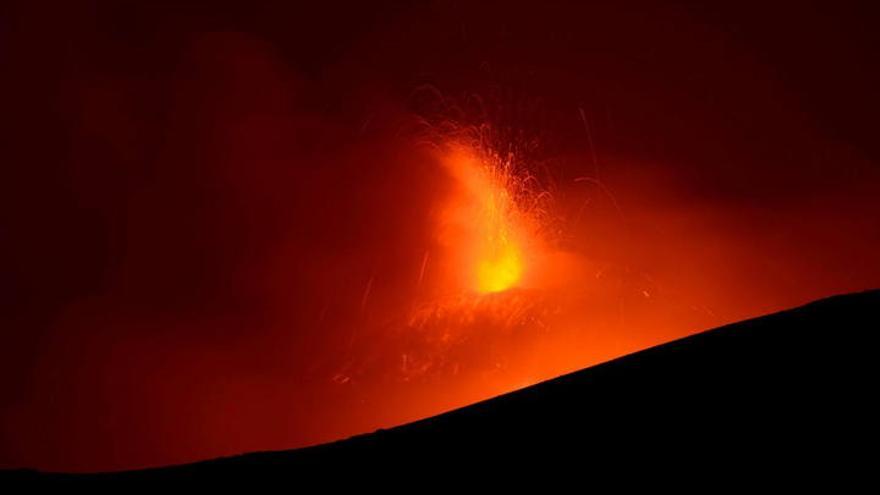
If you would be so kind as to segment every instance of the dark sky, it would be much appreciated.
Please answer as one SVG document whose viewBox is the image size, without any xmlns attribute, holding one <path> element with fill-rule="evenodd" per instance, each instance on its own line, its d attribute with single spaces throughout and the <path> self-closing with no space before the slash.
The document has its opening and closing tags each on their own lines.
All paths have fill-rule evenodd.
<svg viewBox="0 0 880 495">
<path fill-rule="evenodd" d="M 490 123 L 504 142 L 531 143 L 523 154 L 553 188 L 563 211 L 578 193 L 575 177 L 597 173 L 625 214 L 620 218 L 597 190 L 586 223 L 568 224 L 567 249 L 586 261 L 622 268 L 617 290 L 646 293 L 645 283 L 667 295 L 656 309 L 631 309 L 626 342 L 540 371 L 543 377 L 725 322 L 842 292 L 880 286 L 880 182 L 878 17 L 869 3 L 819 2 L 561 2 L 51 2 L 31 1 L 3 6 L 0 21 L 0 137 L 0 465 L 76 470 L 114 469 L 170 463 L 252 450 L 302 446 L 417 417 L 503 391 L 533 376 L 515 371 L 540 358 L 541 345 L 531 344 L 508 365 L 514 370 L 486 388 L 440 374 L 403 385 L 388 376 L 352 380 L 335 370 L 371 367 L 391 344 L 362 328 L 387 328 L 413 300 L 409 282 L 432 244 L 431 214 L 451 186 L 430 154 L 419 146 L 421 124 L 439 117 L 469 124 Z M 487 356 L 476 343 L 462 361 L 482 371 Z M 708 308 L 701 317 L 672 308 Z M 604 346 L 609 336 L 589 335 Z"/>
</svg>

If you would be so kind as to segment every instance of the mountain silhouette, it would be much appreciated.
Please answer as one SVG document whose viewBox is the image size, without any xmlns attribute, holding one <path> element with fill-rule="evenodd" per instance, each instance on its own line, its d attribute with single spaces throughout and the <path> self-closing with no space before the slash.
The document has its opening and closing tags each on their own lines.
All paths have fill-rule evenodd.
<svg viewBox="0 0 880 495">
<path fill-rule="evenodd" d="M 760 472 L 803 482 L 819 475 L 845 480 L 869 466 L 876 422 L 876 334 L 880 327 L 880 290 L 828 298 L 802 307 L 709 330 L 428 419 L 327 444 L 289 451 L 260 452 L 178 466 L 114 473 L 75 475 L 22 470 L 6 471 L 0 480 L 35 481 L 191 482 L 202 486 L 259 483 L 265 486 L 291 486 L 378 485 L 412 479 L 419 489 L 450 482 L 463 487 L 472 481 L 511 486 L 523 477 L 588 481 L 602 477 L 625 483 L 634 479 L 644 481 L 685 473 L 715 474 L 717 483 Z"/>
</svg>

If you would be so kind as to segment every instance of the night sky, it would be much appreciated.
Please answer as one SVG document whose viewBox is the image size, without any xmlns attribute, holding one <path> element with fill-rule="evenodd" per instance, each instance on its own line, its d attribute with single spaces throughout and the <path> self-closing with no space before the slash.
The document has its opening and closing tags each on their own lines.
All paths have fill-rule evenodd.
<svg viewBox="0 0 880 495">
<path fill-rule="evenodd" d="M 604 2 L 224 2 L 22 2 L 0 8 L 0 408 L 0 466 L 89 471 L 169 464 L 249 451 L 300 447 L 413 420 L 701 330 L 838 293 L 880 287 L 880 143 L 877 134 L 880 106 L 877 16 L 869 3 L 819 2 Z M 434 218 L 455 185 L 431 150 L 444 124 L 490 126 L 499 152 L 511 150 L 552 195 L 556 254 L 577 262 L 563 289 L 510 294 L 544 325 L 522 324 L 506 334 L 502 324 L 446 319 L 411 334 L 413 308 L 443 292 Z M 454 345 L 428 332 L 455 326 Z"/>
</svg>

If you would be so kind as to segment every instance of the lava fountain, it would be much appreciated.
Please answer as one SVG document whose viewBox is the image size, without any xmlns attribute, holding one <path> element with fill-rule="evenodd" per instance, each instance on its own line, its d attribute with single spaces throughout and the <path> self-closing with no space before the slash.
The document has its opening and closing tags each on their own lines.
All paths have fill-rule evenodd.
<svg viewBox="0 0 880 495">
<path fill-rule="evenodd" d="M 453 143 L 444 151 L 441 161 L 456 185 L 442 212 L 439 224 L 439 242 L 452 254 L 459 288 L 480 294 L 498 293 L 527 284 L 540 245 L 539 224 L 535 215 L 526 205 L 529 194 L 527 180 L 518 174 L 512 157 L 503 158 L 493 153 L 460 143 Z"/>
</svg>

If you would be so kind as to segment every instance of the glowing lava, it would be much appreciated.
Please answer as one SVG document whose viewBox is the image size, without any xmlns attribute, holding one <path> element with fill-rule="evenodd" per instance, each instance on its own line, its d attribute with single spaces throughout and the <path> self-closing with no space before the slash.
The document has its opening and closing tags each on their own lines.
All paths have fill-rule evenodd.
<svg viewBox="0 0 880 495">
<path fill-rule="evenodd" d="M 456 252 L 460 281 L 467 289 L 482 293 L 492 293 L 504 291 L 521 284 L 528 268 L 529 252 L 534 248 L 528 217 L 517 204 L 516 197 L 518 181 L 510 163 L 495 156 L 485 156 L 464 145 L 452 146 L 443 162 L 457 185 L 457 189 L 450 199 L 444 214 L 442 240 Z"/>
<path fill-rule="evenodd" d="M 487 259 L 481 261 L 478 270 L 478 283 L 477 287 L 480 292 L 498 292 L 510 288 L 520 280 L 522 273 L 522 261 L 518 251 L 515 246 L 510 246 L 507 241 L 501 241 L 500 252 L 489 253 Z"/>
</svg>

